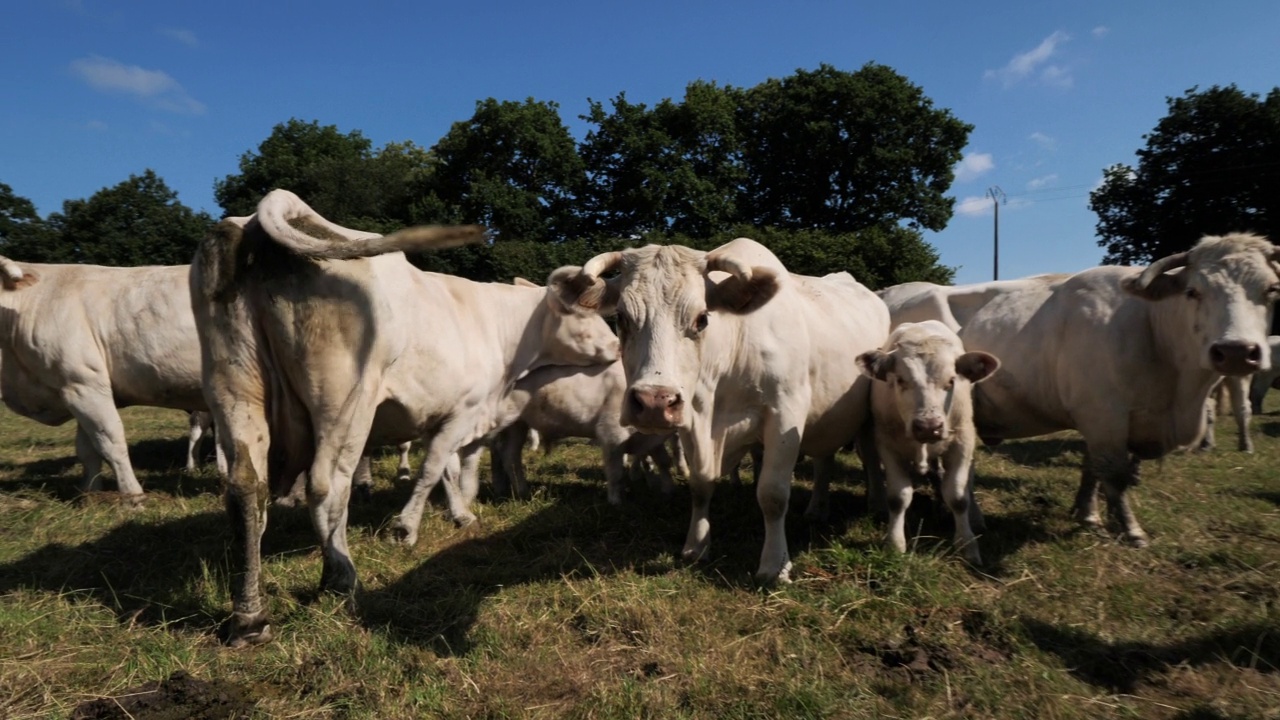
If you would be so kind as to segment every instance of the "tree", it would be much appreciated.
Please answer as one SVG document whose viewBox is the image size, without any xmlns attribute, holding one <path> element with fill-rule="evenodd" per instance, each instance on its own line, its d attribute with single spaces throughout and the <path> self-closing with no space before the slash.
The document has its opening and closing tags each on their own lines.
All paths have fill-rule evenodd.
<svg viewBox="0 0 1280 720">
<path fill-rule="evenodd" d="M 824 64 L 814 71 L 799 70 L 788 78 L 769 80 L 746 91 L 739 113 L 738 130 L 742 140 L 743 175 L 746 181 L 739 217 L 752 224 L 791 228 L 819 228 L 838 233 L 905 224 L 911 228 L 943 229 L 951 216 L 954 199 L 944 196 L 954 177 L 952 168 L 959 160 L 972 126 L 956 119 L 949 110 L 936 109 L 920 88 L 887 66 L 868 64 L 852 74 Z"/>
<path fill-rule="evenodd" d="M 1200 91 L 1193 87 L 1180 98 L 1167 98 L 1168 114 L 1144 137 L 1147 146 L 1137 152 L 1137 168 L 1120 163 L 1104 170 L 1103 184 L 1090 195 L 1090 207 L 1097 215 L 1098 244 L 1106 250 L 1103 263 L 1141 264 L 1191 247 L 1203 235 L 1250 230 L 1275 237 L 1280 230 L 1280 88 L 1273 89 L 1264 99 L 1231 85 Z"/>
<path fill-rule="evenodd" d="M 228 216 L 253 214 L 260 199 L 274 188 L 285 188 L 294 192 L 326 218 L 339 224 L 382 232 L 396 229 L 410 222 L 413 189 L 427 170 L 430 160 L 429 153 L 410 142 L 389 144 L 375 151 L 371 141 L 357 129 L 343 135 L 336 126 L 292 119 L 274 127 L 271 135 L 260 144 L 257 151 L 244 153 L 239 160 L 240 173 L 215 182 L 214 197 Z"/>
<path fill-rule="evenodd" d="M 582 119 L 595 125 L 578 149 L 589 171 L 583 205 L 595 233 L 619 236 L 665 231 L 698 236 L 708 236 L 734 223 L 742 179 L 740 149 L 734 117 L 740 91 L 700 81 L 688 85 L 683 103 L 665 99 L 652 108 L 629 102 L 622 93 L 611 101 L 612 111 L 607 113 L 601 103 L 589 100 L 590 110 Z"/>
<path fill-rule="evenodd" d="M 472 119 L 455 123 L 432 149 L 434 161 L 421 189 L 422 198 L 415 209 L 415 222 L 482 223 L 495 232 L 498 241 L 523 240 L 546 242 L 575 237 L 579 225 L 575 204 L 585 182 L 584 168 L 574 141 L 559 116 L 556 102 L 538 102 L 531 98 L 522 103 L 489 99 L 478 102 Z"/>
<path fill-rule="evenodd" d="M 18 260 L 33 262 L 59 262 L 56 238 L 51 228 L 39 215 L 33 203 L 29 199 L 15 195 L 8 184 L 0 183 L 0 254 Z"/>
<path fill-rule="evenodd" d="M 141 175 L 131 175 L 129 179 L 115 186 L 102 189 L 86 200 L 65 200 L 62 212 L 51 214 L 48 221 L 57 238 L 58 256 L 55 261 L 124 266 L 149 265 L 174 265 L 190 263 L 198 243 L 214 221 L 206 212 L 196 213 L 178 201 L 176 195 L 152 170 L 148 169 Z"/>
</svg>

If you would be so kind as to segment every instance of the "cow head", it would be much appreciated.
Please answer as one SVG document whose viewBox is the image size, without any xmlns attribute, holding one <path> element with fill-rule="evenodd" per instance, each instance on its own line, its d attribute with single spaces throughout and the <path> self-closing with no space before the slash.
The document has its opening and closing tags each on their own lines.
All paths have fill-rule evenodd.
<svg viewBox="0 0 1280 720">
<path fill-rule="evenodd" d="M 598 313 L 563 302 L 554 285 L 545 289 L 547 312 L 542 314 L 540 333 L 540 353 L 543 365 L 560 365 L 583 366 L 614 363 L 619 357 L 619 340 L 602 316 Z M 518 277 L 515 284 L 519 286 L 539 287 Z"/>
<path fill-rule="evenodd" d="M 752 313 L 775 297 L 787 273 L 773 254 L 754 241 L 741 238 L 707 253 L 680 246 L 650 246 L 598 255 L 581 267 L 563 267 L 553 273 L 548 284 L 557 288 L 564 303 L 604 314 L 616 314 L 624 368 L 629 385 L 622 411 L 621 423 L 649 432 L 668 432 L 691 422 L 685 407 L 696 390 L 705 362 L 723 362 L 723 358 L 709 355 L 729 353 L 735 340 L 723 332 L 724 316 Z M 619 275 L 604 280 L 604 276 L 615 270 Z M 724 338 L 718 344 L 710 338 Z"/>
<path fill-rule="evenodd" d="M 904 426 L 918 443 L 933 443 L 948 439 L 954 429 L 949 424 L 953 400 L 957 394 L 967 395 L 970 391 L 970 384 L 980 382 L 990 376 L 999 366 L 998 358 L 986 352 L 965 352 L 962 342 L 956 334 L 940 322 L 927 321 L 922 323 L 904 323 L 894 330 L 886 345 L 887 350 L 875 350 L 859 354 L 857 362 L 863 374 L 877 381 L 886 383 L 891 390 L 895 405 Z"/>
<path fill-rule="evenodd" d="M 1170 307 L 1182 326 L 1176 331 L 1188 335 L 1187 340 L 1195 343 L 1201 368 L 1226 375 L 1245 375 L 1270 368 L 1271 360 L 1267 339 L 1273 302 L 1280 296 L 1280 277 L 1276 263 L 1280 258 L 1280 250 L 1264 238 L 1248 234 L 1204 237 L 1192 250 L 1160 259 L 1144 270 L 1121 281 L 1124 290 L 1143 299 L 1177 304 Z"/>
</svg>

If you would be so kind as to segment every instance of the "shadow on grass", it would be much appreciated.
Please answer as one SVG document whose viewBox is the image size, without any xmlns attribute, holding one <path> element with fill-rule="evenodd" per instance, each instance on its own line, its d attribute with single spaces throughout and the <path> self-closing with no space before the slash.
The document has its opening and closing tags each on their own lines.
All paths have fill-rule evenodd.
<svg viewBox="0 0 1280 720">
<path fill-rule="evenodd" d="M 129 519 L 94 540 L 76 545 L 52 542 L 13 561 L 0 564 L 0 596 L 20 590 L 87 598 L 113 611 L 122 624 L 138 623 L 209 631 L 221 621 L 229 608 L 211 599 L 222 596 L 230 584 L 230 567 L 240 567 L 228 517 L 222 511 L 211 511 L 158 522 Z M 263 556 L 285 554 L 315 547 L 316 541 L 307 516 L 274 508 L 263 544 Z"/>
<path fill-rule="evenodd" d="M 511 587 L 627 572 L 650 576 L 668 574 L 686 565 L 678 559 L 687 528 L 690 502 L 687 486 L 679 483 L 673 496 L 667 499 L 633 482 L 624 507 L 608 506 L 601 469 L 561 466 L 553 458 L 537 474 L 562 477 L 552 483 L 529 482 L 536 497 L 548 505 L 506 529 L 487 533 L 482 529 L 464 529 L 463 538 L 438 551 L 385 588 L 358 592 L 355 612 L 363 624 L 397 642 L 422 646 L 441 656 L 467 655 L 473 649 L 472 629 L 486 600 Z M 743 592 L 755 592 L 753 577 L 763 540 L 763 523 L 752 484 L 734 488 L 725 482 L 718 485 L 711 504 L 712 543 L 709 557 L 689 569 L 703 581 Z M 807 489 L 793 493 L 792 510 L 787 519 L 788 544 L 792 555 L 823 544 L 842 533 L 842 525 L 827 525 L 827 532 L 812 531 L 801 515 L 809 499 Z M 832 491 L 833 517 L 844 517 L 859 504 L 843 487 Z"/>
<path fill-rule="evenodd" d="M 1059 627 L 1033 619 L 1023 621 L 1022 625 L 1030 640 L 1040 649 L 1058 656 L 1074 677 L 1091 685 L 1116 693 L 1130 694 L 1154 675 L 1178 665 L 1199 666 L 1215 662 L 1226 662 L 1238 667 L 1271 674 L 1280 668 L 1280 629 L 1273 623 L 1257 622 L 1235 627 L 1218 629 L 1196 637 L 1163 644 L 1129 641 L 1109 642 L 1079 628 Z"/>
</svg>

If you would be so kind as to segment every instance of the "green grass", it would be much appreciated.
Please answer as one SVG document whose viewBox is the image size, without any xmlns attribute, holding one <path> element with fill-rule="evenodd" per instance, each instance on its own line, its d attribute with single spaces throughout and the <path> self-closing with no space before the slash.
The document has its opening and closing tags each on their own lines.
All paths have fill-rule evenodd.
<svg viewBox="0 0 1280 720">
<path fill-rule="evenodd" d="M 623 509 L 607 506 L 596 449 L 575 443 L 529 458 L 533 501 L 480 504 L 480 526 L 456 531 L 438 509 L 427 518 L 417 548 L 389 543 L 385 527 L 409 494 L 390 453 L 377 459 L 373 500 L 352 506 L 350 535 L 363 588 L 350 600 L 316 592 L 321 562 L 306 512 L 273 507 L 264 544 L 266 589 L 276 627 L 275 643 L 233 651 L 218 643 L 218 627 L 230 611 L 229 577 L 235 556 L 214 470 L 185 473 L 185 417 L 173 411 L 133 409 L 124 412 L 135 465 L 149 497 L 141 509 L 116 503 L 112 493 L 77 498 L 72 426 L 49 428 L 0 412 L 0 718 L 64 718 L 96 698 L 126 696 L 177 676 L 255 717 L 326 718 L 515 717 L 652 718 L 1280 718 L 1280 415 L 1255 417 L 1256 455 L 1236 453 L 1229 423 L 1222 423 L 1217 452 L 1178 455 L 1148 466 L 1132 497 L 1153 544 L 1140 551 L 1079 528 L 1069 518 L 1083 445 L 1070 433 L 979 451 L 979 499 L 988 517 L 981 571 L 970 570 L 950 551 L 948 521 L 938 519 L 929 491 L 921 490 L 908 517 L 913 551 L 900 557 L 880 549 L 881 528 L 867 516 L 857 460 L 842 456 L 845 481 L 833 491 L 833 524 L 811 529 L 800 516 L 808 495 L 808 462 L 799 467 L 788 526 L 796 583 L 767 591 L 751 583 L 764 532 L 751 487 L 720 486 L 712 505 L 712 550 L 710 560 L 691 567 L 677 560 L 689 513 L 685 488 L 667 502 L 636 485 Z M 215 710 L 199 717 L 245 716 Z"/>
</svg>

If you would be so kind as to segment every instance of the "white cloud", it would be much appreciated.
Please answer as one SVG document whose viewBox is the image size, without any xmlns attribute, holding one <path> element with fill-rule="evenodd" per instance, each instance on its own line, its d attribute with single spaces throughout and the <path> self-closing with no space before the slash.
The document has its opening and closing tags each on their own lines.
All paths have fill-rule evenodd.
<svg viewBox="0 0 1280 720">
<path fill-rule="evenodd" d="M 1110 28 L 1103 26 L 1097 26 L 1091 30 L 1091 35 L 1096 39 L 1100 39 L 1105 36 L 1110 32 Z"/>
<path fill-rule="evenodd" d="M 987 70 L 984 74 L 985 78 L 999 79 L 1006 88 L 1025 80 L 1037 79 L 1048 84 L 1063 86 L 1070 86 L 1071 80 L 1069 69 L 1061 65 L 1045 65 L 1057 54 L 1060 46 L 1071 39 L 1064 31 L 1055 31 L 1032 50 L 1016 55 L 1004 67 L 997 70 Z"/>
<path fill-rule="evenodd" d="M 990 198 L 985 196 L 968 196 L 957 201 L 954 207 L 955 214 L 968 217 L 976 217 L 989 214 L 992 207 L 992 202 Z"/>
<path fill-rule="evenodd" d="M 1050 174 L 1048 175 L 1032 179 L 1027 184 L 1027 190 L 1039 190 L 1055 183 L 1058 179 L 1058 174 Z"/>
<path fill-rule="evenodd" d="M 199 46 L 199 41 L 194 32 L 186 29 L 176 28 L 162 28 L 158 31 L 165 36 L 191 48 L 195 48 Z"/>
<path fill-rule="evenodd" d="M 1031 134 L 1028 138 L 1046 150 L 1052 150 L 1056 149 L 1057 143 L 1056 139 L 1043 133 L 1036 131 Z"/>
<path fill-rule="evenodd" d="M 995 168 L 992 154 L 986 153 L 967 153 L 954 169 L 957 182 L 968 182 Z"/>
<path fill-rule="evenodd" d="M 196 115 L 205 113 L 205 106 L 189 96 L 179 83 L 166 73 L 158 70 L 149 70 L 133 65 L 126 65 L 115 60 L 98 56 L 77 59 L 71 63 L 71 71 L 95 89 L 105 92 L 117 92 L 135 96 L 158 108 L 177 113 Z"/>
</svg>

